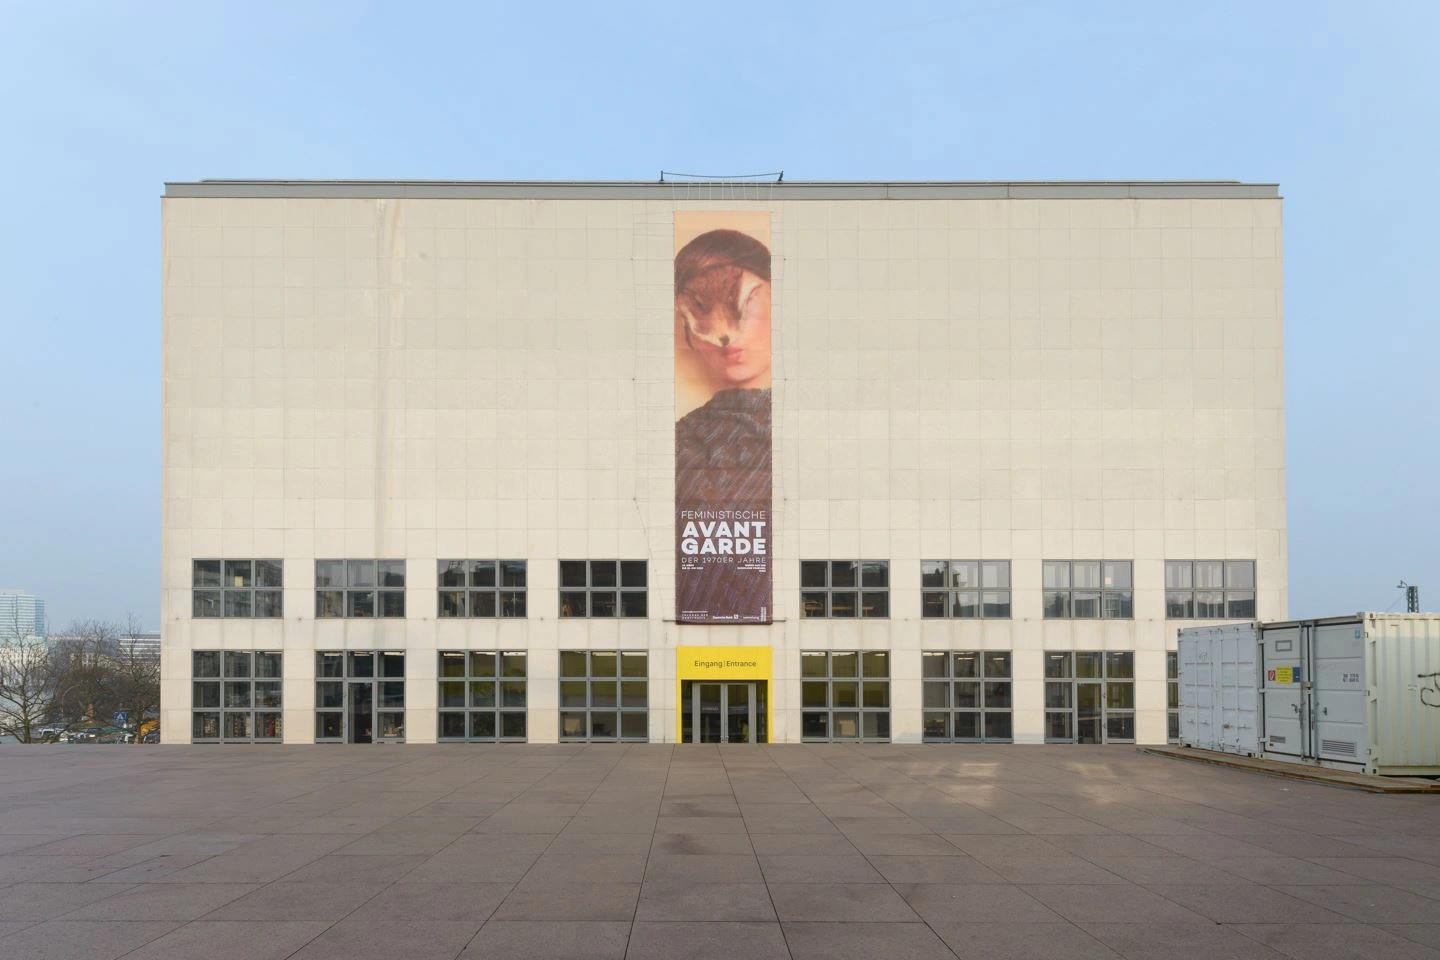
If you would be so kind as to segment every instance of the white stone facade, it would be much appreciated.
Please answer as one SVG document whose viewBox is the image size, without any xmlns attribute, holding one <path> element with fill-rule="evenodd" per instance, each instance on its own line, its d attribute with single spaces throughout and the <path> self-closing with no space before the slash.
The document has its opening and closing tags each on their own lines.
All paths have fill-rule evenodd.
<svg viewBox="0 0 1440 960">
<path fill-rule="evenodd" d="M 435 740 L 436 649 L 529 650 L 529 740 L 557 739 L 559 649 L 649 649 L 651 742 L 676 740 L 675 646 L 767 644 L 773 648 L 774 742 L 798 741 L 800 650 L 891 649 L 893 740 L 921 740 L 920 650 L 1013 649 L 1015 741 L 1043 741 L 1043 650 L 1135 650 L 1137 740 L 1165 740 L 1165 655 L 1185 621 L 1165 619 L 1165 560 L 1254 559 L 1259 618 L 1286 617 L 1281 202 L 1273 187 L 1098 189 L 898 191 L 888 200 L 871 184 L 722 191 L 640 184 L 551 195 L 514 184 L 496 194 L 414 197 L 380 183 L 349 198 L 287 184 L 173 186 L 163 202 L 163 741 L 190 742 L 192 650 L 283 650 L 285 742 L 313 740 L 315 649 L 406 649 L 406 740 Z M 678 209 L 771 211 L 774 282 L 774 623 L 768 626 L 677 626 L 673 607 L 673 213 Z M 527 619 L 437 620 L 436 560 L 456 558 L 523 558 L 530 564 Z M 407 560 L 407 618 L 394 620 L 315 619 L 316 558 L 394 558 Z M 283 558 L 284 619 L 192 619 L 192 558 Z M 1041 561 L 1068 559 L 1134 560 L 1134 620 L 1043 620 Z M 558 620 L 557 560 L 648 559 L 650 617 L 644 620 Z M 926 559 L 1011 560 L 1013 616 L 1007 620 L 922 620 L 919 564 Z M 800 619 L 799 561 L 832 558 L 890 561 L 890 618 L 873 620 Z"/>
</svg>

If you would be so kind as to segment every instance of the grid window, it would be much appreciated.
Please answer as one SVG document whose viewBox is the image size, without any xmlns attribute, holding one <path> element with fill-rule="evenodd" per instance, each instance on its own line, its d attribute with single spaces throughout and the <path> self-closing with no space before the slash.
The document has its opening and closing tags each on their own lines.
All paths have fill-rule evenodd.
<svg viewBox="0 0 1440 960">
<path fill-rule="evenodd" d="M 647 602 L 647 560 L 561 560 L 559 564 L 560 584 L 560 616 L 567 618 L 589 617 L 594 618 L 644 618 L 648 615 Z"/>
<path fill-rule="evenodd" d="M 1044 561 L 1042 569 L 1043 606 L 1045 619 L 1134 619 L 1132 561 L 1105 561 L 1075 560 L 1071 561 Z"/>
<path fill-rule="evenodd" d="M 316 560 L 316 618 L 405 618 L 405 586 L 406 572 L 404 560 L 333 560 Z"/>
<path fill-rule="evenodd" d="M 565 741 L 648 741 L 648 653 L 641 651 L 560 651 L 560 738 Z"/>
<path fill-rule="evenodd" d="M 283 561 L 278 559 L 197 559 L 192 562 L 192 616 L 196 618 L 279 618 L 283 616 Z"/>
<path fill-rule="evenodd" d="M 1011 615 L 1010 561 L 938 561 L 922 561 L 922 615 L 927 618 L 993 618 L 1008 619 Z"/>
<path fill-rule="evenodd" d="M 809 741 L 859 741 L 888 742 L 890 738 L 890 688 L 889 653 L 885 651 L 801 651 L 802 739 Z"/>
<path fill-rule="evenodd" d="M 527 672 L 527 656 L 525 652 L 503 651 L 441 651 L 439 655 L 438 720 L 438 738 L 443 741 L 493 742 L 526 740 Z"/>
<path fill-rule="evenodd" d="M 1171 651 L 1166 653 L 1167 675 L 1167 738 L 1169 742 L 1179 742 L 1179 697 L 1178 652 Z"/>
<path fill-rule="evenodd" d="M 801 562 L 801 598 L 802 616 L 806 618 L 885 618 L 889 616 L 889 560 L 807 560 Z"/>
<path fill-rule="evenodd" d="M 1045 652 L 1045 741 L 1055 743 L 1093 743 L 1134 742 L 1134 654 L 1129 651 L 1099 651 Z"/>
<path fill-rule="evenodd" d="M 278 742 L 282 741 L 282 653 L 268 651 L 194 651 L 192 655 L 192 742 L 219 742 L 223 743 Z"/>
<path fill-rule="evenodd" d="M 1013 742 L 1011 671 L 1011 656 L 1010 652 L 950 651 L 927 651 L 922 653 L 924 740 L 932 742 Z"/>
<path fill-rule="evenodd" d="M 1256 579 L 1255 560 L 1182 560 L 1165 562 L 1166 619 L 1254 619 L 1256 615 L 1255 592 Z"/>
<path fill-rule="evenodd" d="M 439 560 L 437 574 L 438 596 L 438 616 L 442 618 L 525 618 L 526 612 L 527 562 L 522 560 Z"/>
<path fill-rule="evenodd" d="M 316 717 L 315 740 L 321 742 L 368 743 L 378 741 L 404 741 L 405 681 L 405 652 L 399 651 L 316 651 Z"/>
</svg>

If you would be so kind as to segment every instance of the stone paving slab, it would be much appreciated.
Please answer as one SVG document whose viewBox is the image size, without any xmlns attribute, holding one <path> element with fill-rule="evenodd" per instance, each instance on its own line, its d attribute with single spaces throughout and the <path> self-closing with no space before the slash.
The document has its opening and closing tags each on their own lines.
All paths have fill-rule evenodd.
<svg viewBox="0 0 1440 960">
<path fill-rule="evenodd" d="M 614 958 L 945 958 L 1100 960 L 1178 957 L 1440 959 L 1440 794 L 1379 795 L 1199 764 L 1179 764 L 1126 747 L 899 745 L 670 746 L 666 745 L 513 745 L 67 748 L 0 746 L 0 958 L 11 959 L 158 960 L 162 958 Z"/>
</svg>

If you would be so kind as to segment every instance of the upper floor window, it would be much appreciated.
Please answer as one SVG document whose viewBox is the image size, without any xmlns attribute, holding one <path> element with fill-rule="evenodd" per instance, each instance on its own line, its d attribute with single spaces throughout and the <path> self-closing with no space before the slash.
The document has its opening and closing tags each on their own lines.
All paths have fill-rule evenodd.
<svg viewBox="0 0 1440 960">
<path fill-rule="evenodd" d="M 283 561 L 278 559 L 196 559 L 192 565 L 192 615 L 197 618 L 278 618 L 283 616 Z"/>
<path fill-rule="evenodd" d="M 1134 619 L 1132 561 L 1098 560 L 1048 561 L 1043 561 L 1042 578 L 1044 613 L 1045 619 Z"/>
<path fill-rule="evenodd" d="M 594 618 L 643 618 L 647 616 L 647 560 L 561 560 L 559 564 L 560 582 L 560 616 L 567 618 L 589 617 Z"/>
<path fill-rule="evenodd" d="M 1182 560 L 1165 562 L 1166 591 L 1166 617 L 1170 619 L 1253 619 L 1256 615 L 1255 592 L 1256 577 L 1255 560 Z"/>
<path fill-rule="evenodd" d="M 316 618 L 405 618 L 405 584 L 406 572 L 404 560 L 331 560 L 316 560 Z"/>
<path fill-rule="evenodd" d="M 922 616 L 929 618 L 1009 618 L 1011 614 L 1010 561 L 936 560 L 922 562 Z"/>
<path fill-rule="evenodd" d="M 889 616 L 889 560 L 805 560 L 800 562 L 802 616 L 806 618 L 884 618 Z"/>
<path fill-rule="evenodd" d="M 438 565 L 438 616 L 442 618 L 522 618 L 526 616 L 527 562 L 522 560 L 439 560 Z"/>
</svg>

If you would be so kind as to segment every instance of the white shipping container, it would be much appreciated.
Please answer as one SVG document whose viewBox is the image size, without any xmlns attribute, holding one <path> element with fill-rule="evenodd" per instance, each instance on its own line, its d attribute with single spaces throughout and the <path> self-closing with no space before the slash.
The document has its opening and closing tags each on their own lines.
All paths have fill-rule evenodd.
<svg viewBox="0 0 1440 960">
<path fill-rule="evenodd" d="M 1405 775 L 1440 775 L 1440 614 L 1357 613 L 1346 617 L 1255 624 L 1259 648 L 1263 755 L 1267 758 L 1312 763 L 1376 774 Z"/>
<path fill-rule="evenodd" d="M 1180 742 L 1186 746 L 1247 756 L 1260 753 L 1259 719 L 1257 707 L 1259 680 L 1257 661 L 1258 638 L 1255 624 L 1249 622 L 1179 630 L 1178 649 Z"/>
</svg>

